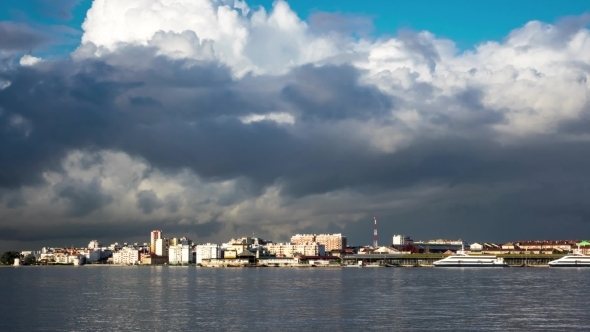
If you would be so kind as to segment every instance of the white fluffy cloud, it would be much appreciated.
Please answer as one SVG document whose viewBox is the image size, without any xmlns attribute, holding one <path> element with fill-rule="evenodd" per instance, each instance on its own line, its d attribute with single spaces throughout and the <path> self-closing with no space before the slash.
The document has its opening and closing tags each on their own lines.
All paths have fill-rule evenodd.
<svg viewBox="0 0 590 332">
<path fill-rule="evenodd" d="M 42 59 L 37 57 L 32 56 L 27 54 L 22 57 L 21 58 L 19 62 L 20 65 L 23 66 L 32 66 L 42 61 Z"/>
<path fill-rule="evenodd" d="M 208 57 L 212 56 L 231 67 L 238 76 L 249 72 L 279 74 L 294 66 L 321 60 L 336 53 L 335 47 L 329 39 L 321 37 L 314 37 L 309 34 L 307 24 L 298 18 L 286 2 L 279 0 L 273 5 L 273 9 L 269 14 L 262 8 L 252 11 L 244 2 L 236 1 L 231 5 L 216 1 L 204 0 L 141 0 L 125 1 L 95 0 L 82 27 L 85 31 L 82 40 L 83 44 L 92 43 L 98 47 L 95 55 L 99 55 L 115 50 L 122 44 L 148 45 L 157 47 L 161 54 L 176 58 L 202 59 L 204 54 Z"/>
<path fill-rule="evenodd" d="M 142 45 L 155 47 L 158 53 L 175 59 L 217 60 L 231 67 L 237 79 L 247 73 L 278 75 L 303 64 L 348 63 L 366 71 L 363 80 L 366 84 L 375 84 L 382 90 L 405 101 L 404 105 L 393 111 L 392 117 L 404 124 L 407 128 L 422 129 L 430 126 L 424 119 L 424 105 L 438 98 L 452 96 L 467 89 L 476 89 L 482 92 L 480 103 L 482 107 L 495 110 L 506 119 L 494 125 L 495 130 L 510 137 L 551 132 L 563 120 L 571 121 L 579 117 L 588 101 L 587 69 L 590 64 L 590 35 L 588 30 L 579 28 L 576 21 L 555 25 L 534 21 L 512 31 L 503 42 L 489 42 L 479 45 L 473 50 L 459 52 L 451 41 L 437 38 L 430 32 L 413 33 L 401 31 L 397 38 L 372 40 L 363 39 L 355 41 L 336 34 L 315 34 L 289 7 L 288 2 L 277 0 L 268 14 L 263 8 L 250 9 L 244 1 L 178 0 L 137 0 L 129 1 L 95 0 L 84 23 L 83 45 L 95 44 L 94 56 L 111 52 L 124 45 Z M 444 116 L 464 118 L 474 115 L 461 109 L 452 107 L 447 109 L 430 110 Z M 429 96 L 412 94 L 422 82 L 435 88 Z M 391 146 L 387 142 L 399 141 L 399 137 L 384 136 L 382 130 L 380 136 L 385 142 L 377 142 L 379 146 Z M 440 126 L 432 132 L 436 133 L 447 129 Z"/>
</svg>

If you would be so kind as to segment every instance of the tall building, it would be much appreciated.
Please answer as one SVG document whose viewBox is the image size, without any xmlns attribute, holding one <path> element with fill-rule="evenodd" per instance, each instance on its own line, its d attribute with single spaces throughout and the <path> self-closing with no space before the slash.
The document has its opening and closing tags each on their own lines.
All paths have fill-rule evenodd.
<svg viewBox="0 0 590 332">
<path fill-rule="evenodd" d="M 156 240 L 155 249 L 155 254 L 158 256 L 168 256 L 169 240 L 170 239 L 165 238 L 161 238 Z"/>
<path fill-rule="evenodd" d="M 325 246 L 326 251 L 338 250 L 342 250 L 346 248 L 347 244 L 347 238 L 341 234 L 297 234 L 291 238 L 291 243 L 296 244 L 302 244 L 316 242 Z"/>
<path fill-rule="evenodd" d="M 156 242 L 157 240 L 162 238 L 162 231 L 160 230 L 153 230 L 150 234 L 151 243 L 150 248 L 150 254 L 155 254 L 156 244 Z"/>
</svg>

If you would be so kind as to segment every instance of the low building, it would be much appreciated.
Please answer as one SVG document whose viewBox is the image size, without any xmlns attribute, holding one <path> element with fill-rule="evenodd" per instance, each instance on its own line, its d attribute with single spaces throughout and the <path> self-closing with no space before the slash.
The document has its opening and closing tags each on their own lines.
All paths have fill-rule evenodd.
<svg viewBox="0 0 590 332">
<path fill-rule="evenodd" d="M 316 242 L 299 244 L 286 243 L 268 244 L 264 247 L 269 253 L 270 255 L 274 255 L 277 257 L 293 257 L 297 254 L 305 256 L 325 256 L 325 246 Z"/>
<path fill-rule="evenodd" d="M 187 264 L 192 263 L 192 253 L 190 247 L 186 241 L 179 244 L 169 247 L 168 252 L 168 260 L 169 264 Z"/>
<path fill-rule="evenodd" d="M 138 264 L 140 261 L 140 252 L 141 251 L 126 247 L 117 252 L 114 252 L 112 256 L 113 260 L 113 264 L 125 265 L 129 265 Z"/>
<path fill-rule="evenodd" d="M 295 258 L 287 258 L 267 257 L 263 257 L 258 260 L 259 265 L 266 266 L 276 267 L 287 266 L 294 266 L 298 264 L 299 260 Z"/>
<path fill-rule="evenodd" d="M 333 265 L 337 264 L 339 265 L 341 260 L 339 257 L 331 256 L 299 256 L 297 258 L 300 264 L 306 264 L 314 266 L 324 266 L 332 264 Z"/>
<path fill-rule="evenodd" d="M 215 259 L 220 258 L 222 257 L 221 252 L 221 248 L 219 245 L 215 244 L 207 243 L 208 244 L 197 245 L 196 248 L 196 262 L 197 264 L 201 264 L 204 258 L 205 259 Z"/>
<path fill-rule="evenodd" d="M 408 244 L 412 244 L 413 242 L 412 238 L 408 236 L 400 235 L 394 235 L 393 238 L 392 244 L 395 246 L 400 246 L 402 247 Z"/>
<path fill-rule="evenodd" d="M 515 243 L 518 248 L 529 251 L 542 251 L 550 249 L 560 249 L 567 252 L 570 252 L 577 247 L 578 240 L 539 240 L 535 241 L 516 241 Z"/>
<path fill-rule="evenodd" d="M 483 249 L 483 245 L 478 243 L 474 243 L 469 246 L 471 251 L 474 252 L 481 252 Z"/>
<path fill-rule="evenodd" d="M 39 260 L 41 257 L 41 252 L 39 251 L 22 251 L 20 254 L 22 255 L 20 256 L 24 258 L 30 255 L 31 255 L 36 258 L 35 259 L 35 260 Z"/>
<path fill-rule="evenodd" d="M 149 255 L 142 256 L 141 261 L 142 264 L 147 265 L 163 265 L 168 263 L 168 256 L 158 256 L 154 254 L 147 254 Z"/>
<path fill-rule="evenodd" d="M 394 248 L 383 246 L 378 248 L 373 251 L 374 254 L 399 254 L 400 252 L 400 251 Z"/>
<path fill-rule="evenodd" d="M 325 250 L 329 251 L 336 250 L 342 250 L 347 247 L 347 237 L 340 234 L 297 234 L 291 237 L 290 243 L 296 244 L 317 243 L 325 246 Z"/>
</svg>

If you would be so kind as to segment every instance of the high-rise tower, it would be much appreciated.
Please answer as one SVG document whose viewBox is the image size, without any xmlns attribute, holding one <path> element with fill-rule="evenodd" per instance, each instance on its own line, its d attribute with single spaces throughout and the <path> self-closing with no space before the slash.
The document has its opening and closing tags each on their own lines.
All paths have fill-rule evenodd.
<svg viewBox="0 0 590 332">
<path fill-rule="evenodd" d="M 150 246 L 150 254 L 154 254 L 156 250 L 156 242 L 157 240 L 162 238 L 162 231 L 160 230 L 153 230 L 150 234 L 151 241 Z"/>
<path fill-rule="evenodd" d="M 378 239 L 377 224 L 377 220 L 375 215 L 374 220 L 374 232 L 373 247 L 376 248 L 378 247 Z"/>
</svg>

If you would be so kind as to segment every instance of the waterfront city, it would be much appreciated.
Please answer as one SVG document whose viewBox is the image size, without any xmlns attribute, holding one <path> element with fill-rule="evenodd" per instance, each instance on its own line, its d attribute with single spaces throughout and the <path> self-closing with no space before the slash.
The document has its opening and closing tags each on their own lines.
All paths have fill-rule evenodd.
<svg viewBox="0 0 590 332">
<path fill-rule="evenodd" d="M 436 261 L 459 254 L 477 257 L 488 257 L 494 255 L 503 259 L 509 266 L 548 266 L 549 262 L 569 254 L 586 255 L 590 249 L 590 242 L 581 240 L 520 240 L 504 243 L 475 242 L 471 243 L 461 240 L 440 239 L 423 241 L 414 241 L 410 236 L 392 235 L 390 243 L 379 245 L 376 236 L 372 245 L 349 246 L 345 234 L 294 234 L 287 243 L 279 243 L 256 237 L 232 238 L 224 243 L 197 243 L 186 237 L 165 237 L 163 230 L 152 230 L 149 235 L 149 241 L 142 243 L 113 243 L 105 246 L 98 240 L 91 240 L 86 247 L 74 247 L 60 248 L 44 247 L 37 251 L 5 252 L 2 258 L 2 264 L 15 266 L 26 265 L 93 265 L 142 266 L 159 265 L 182 266 L 220 267 L 382 267 L 409 266 L 413 267 L 432 266 Z"/>
</svg>

